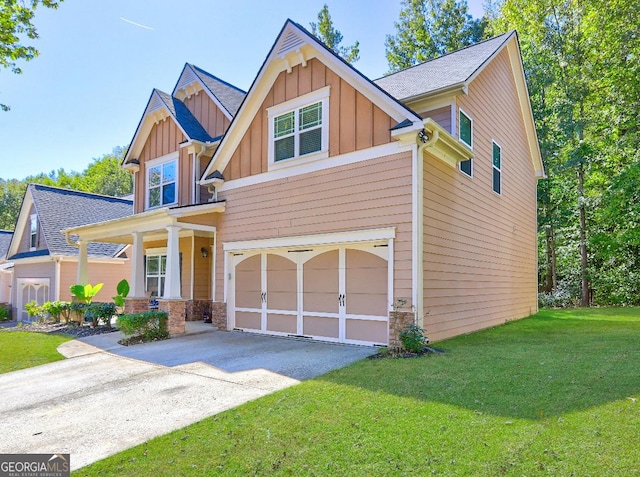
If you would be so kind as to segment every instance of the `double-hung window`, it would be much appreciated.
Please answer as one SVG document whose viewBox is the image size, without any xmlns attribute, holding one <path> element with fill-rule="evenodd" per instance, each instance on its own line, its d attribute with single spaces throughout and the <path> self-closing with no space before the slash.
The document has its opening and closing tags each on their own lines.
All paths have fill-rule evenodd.
<svg viewBox="0 0 640 477">
<path fill-rule="evenodd" d="M 146 288 L 147 292 L 151 292 L 151 296 L 156 297 L 162 297 L 164 293 L 164 289 L 166 272 L 166 255 L 148 255 L 146 258 Z"/>
<path fill-rule="evenodd" d="M 494 192 L 501 195 L 501 148 L 494 140 L 492 143 L 492 180 L 493 184 L 492 187 Z"/>
<path fill-rule="evenodd" d="M 151 164 L 147 169 L 147 204 L 148 208 L 152 208 L 174 204 L 177 202 L 177 161 L 176 159 L 156 164 Z"/>
<path fill-rule="evenodd" d="M 459 110 L 459 140 L 465 144 L 470 148 L 473 148 L 473 128 L 472 119 L 461 110 Z M 459 163 L 460 171 L 473 178 L 473 159 L 471 158 Z"/>
<path fill-rule="evenodd" d="M 323 88 L 317 92 L 313 92 L 280 105 L 269 108 L 270 152 L 269 150 L 270 164 L 278 163 L 290 159 L 319 154 L 328 150 L 328 88 Z"/>
<path fill-rule="evenodd" d="M 36 250 L 37 244 L 38 226 L 37 215 L 33 213 L 30 218 L 30 251 Z"/>
</svg>

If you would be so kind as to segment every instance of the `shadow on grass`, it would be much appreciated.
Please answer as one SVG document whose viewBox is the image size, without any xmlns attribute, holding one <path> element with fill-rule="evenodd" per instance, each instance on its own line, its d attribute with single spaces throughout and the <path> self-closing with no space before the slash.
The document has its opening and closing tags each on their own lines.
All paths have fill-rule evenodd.
<svg viewBox="0 0 640 477">
<path fill-rule="evenodd" d="M 440 342 L 437 347 L 447 350 L 446 354 L 413 359 L 366 360 L 318 379 L 429 402 L 438 402 L 458 406 L 478 412 L 517 418 L 536 419 L 583 410 L 640 393 L 640 345 L 640 312 L 637 308 L 623 314 L 606 313 L 600 321 L 587 311 L 545 311 L 533 317 L 488 330 Z"/>
</svg>

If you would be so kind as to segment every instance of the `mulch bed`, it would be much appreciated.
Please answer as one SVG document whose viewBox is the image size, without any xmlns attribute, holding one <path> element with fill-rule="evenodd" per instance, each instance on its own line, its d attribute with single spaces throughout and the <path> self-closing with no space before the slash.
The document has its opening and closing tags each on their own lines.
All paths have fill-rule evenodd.
<svg viewBox="0 0 640 477">
<path fill-rule="evenodd" d="M 117 329 L 104 326 L 97 327 L 70 325 L 63 323 L 33 323 L 29 324 L 25 324 L 22 326 L 16 326 L 0 329 L 0 332 L 11 332 L 15 331 L 34 332 L 52 334 L 62 334 L 72 336 L 78 338 L 101 334 L 117 331 Z"/>
<path fill-rule="evenodd" d="M 146 340 L 143 336 L 139 335 L 137 336 L 133 336 L 119 340 L 118 344 L 125 346 L 127 346 L 144 343 L 151 342 L 160 341 L 164 340 L 169 339 L 169 337 L 163 338 L 159 338 L 150 340 Z"/>
<path fill-rule="evenodd" d="M 394 348 L 388 348 L 383 351 L 377 353 L 367 357 L 372 360 L 379 359 L 387 359 L 385 358 L 402 359 L 416 358 L 432 354 L 441 354 L 445 352 L 445 351 L 430 347 L 425 347 L 422 351 L 418 352 L 412 352 L 400 347 Z"/>
</svg>

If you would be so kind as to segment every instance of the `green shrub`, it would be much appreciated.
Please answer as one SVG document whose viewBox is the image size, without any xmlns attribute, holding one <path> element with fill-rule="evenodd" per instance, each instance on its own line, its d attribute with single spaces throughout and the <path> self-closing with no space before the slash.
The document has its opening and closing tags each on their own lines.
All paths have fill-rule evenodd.
<svg viewBox="0 0 640 477">
<path fill-rule="evenodd" d="M 70 317 L 71 321 L 75 322 L 78 324 L 82 324 L 84 318 L 87 305 L 82 302 L 75 301 L 70 303 L 69 308 L 70 314 L 69 312 Z"/>
<path fill-rule="evenodd" d="M 418 353 L 423 351 L 426 346 L 429 342 L 429 340 L 425 335 L 426 330 L 414 324 L 406 326 L 399 334 L 399 338 L 402 344 L 403 348 L 410 352 Z"/>
<path fill-rule="evenodd" d="M 1 305 L 0 306 L 0 321 L 6 321 L 10 319 L 11 318 L 11 314 L 7 306 Z"/>
<path fill-rule="evenodd" d="M 117 295 L 113 297 L 115 305 L 121 308 L 125 306 L 125 300 L 128 295 L 130 291 L 130 286 L 127 280 L 123 278 L 117 285 Z"/>
<path fill-rule="evenodd" d="M 42 306 L 43 312 L 53 319 L 55 323 L 59 323 L 64 311 L 68 308 L 68 302 L 58 301 L 52 302 L 45 302 Z M 64 316 L 68 318 L 68 313 Z"/>
<path fill-rule="evenodd" d="M 109 302 L 95 302 L 87 305 L 86 304 L 84 320 L 87 321 L 91 320 L 94 327 L 99 326 L 101 323 L 108 327 L 111 327 L 111 318 L 117 313 L 116 304 Z"/>
<path fill-rule="evenodd" d="M 35 317 L 38 321 L 42 321 L 44 317 L 44 312 L 42 306 L 38 305 L 36 301 L 33 300 L 25 304 L 25 309 L 29 317 L 33 320 Z"/>
<path fill-rule="evenodd" d="M 168 314 L 165 312 L 150 311 L 150 312 L 131 314 L 126 314 L 118 317 L 117 321 L 117 325 L 120 330 L 125 336 L 134 337 L 140 337 L 145 341 L 153 341 L 170 338 L 167 327 L 168 318 Z"/>
</svg>

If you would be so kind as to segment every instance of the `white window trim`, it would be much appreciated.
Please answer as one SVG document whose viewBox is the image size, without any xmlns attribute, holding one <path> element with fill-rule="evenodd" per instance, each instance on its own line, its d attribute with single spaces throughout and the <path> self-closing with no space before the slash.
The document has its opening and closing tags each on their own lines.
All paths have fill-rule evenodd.
<svg viewBox="0 0 640 477">
<path fill-rule="evenodd" d="M 491 156 L 492 176 L 491 174 L 492 182 L 492 192 L 500 197 L 502 194 L 502 147 L 494 140 L 492 140 Z M 495 167 L 493 160 L 493 146 L 496 145 L 500 151 L 500 168 Z M 500 183 L 499 185 L 500 191 L 499 193 L 494 190 L 493 175 L 493 171 L 495 168 L 500 174 Z"/>
<path fill-rule="evenodd" d="M 158 275 L 151 275 L 152 278 L 158 278 L 158 294 L 156 298 L 162 298 L 164 290 L 161 286 L 161 279 L 164 278 L 166 283 L 166 267 L 164 275 L 161 272 L 161 257 L 164 256 L 166 260 L 166 253 L 146 253 L 145 270 L 145 293 L 147 293 L 148 287 L 148 280 L 150 276 L 148 273 L 148 269 L 149 257 L 158 257 Z"/>
<path fill-rule="evenodd" d="M 311 161 L 328 157 L 329 153 L 329 101 L 330 85 L 290 100 L 271 107 L 267 108 L 268 124 L 268 170 L 275 170 L 305 163 Z M 274 150 L 274 119 L 277 117 L 287 113 L 318 102 L 321 102 L 322 112 L 322 122 L 321 129 L 322 133 L 321 144 L 321 150 L 316 152 L 294 157 L 276 162 Z M 299 135 L 299 131 L 296 131 L 295 135 Z"/>
<path fill-rule="evenodd" d="M 178 151 L 145 162 L 145 210 L 151 210 L 178 204 L 179 190 L 179 177 L 180 173 L 179 168 L 179 153 Z M 157 206 L 151 207 L 149 205 L 150 194 L 149 193 L 149 169 L 166 163 L 173 162 L 173 160 L 176 164 L 175 191 L 175 199 L 173 203 L 163 204 Z"/>
<path fill-rule="evenodd" d="M 473 142 L 474 121 L 462 108 L 458 108 L 458 115 L 457 113 L 456 123 L 459 123 L 460 119 L 460 113 L 467 117 L 470 121 L 471 125 L 471 144 L 467 144 L 460 136 L 461 132 L 461 128 L 459 124 L 457 124 L 457 136 L 459 141 L 467 146 L 473 150 Z M 461 162 L 458 163 L 458 168 L 461 173 L 465 176 L 469 178 L 473 178 L 474 174 L 474 162 L 473 157 L 469 159 L 471 167 L 470 174 L 468 174 L 462 170 L 461 166 Z"/>
<path fill-rule="evenodd" d="M 29 227 L 30 225 L 29 246 L 29 251 L 34 251 L 37 249 L 38 241 L 38 236 L 39 230 L 37 214 L 31 214 L 30 218 Z M 36 221 L 36 225 L 35 232 L 31 231 L 32 225 L 32 224 L 34 220 Z M 32 246 L 32 236 L 35 234 L 36 239 L 35 242 L 35 246 Z"/>
</svg>

